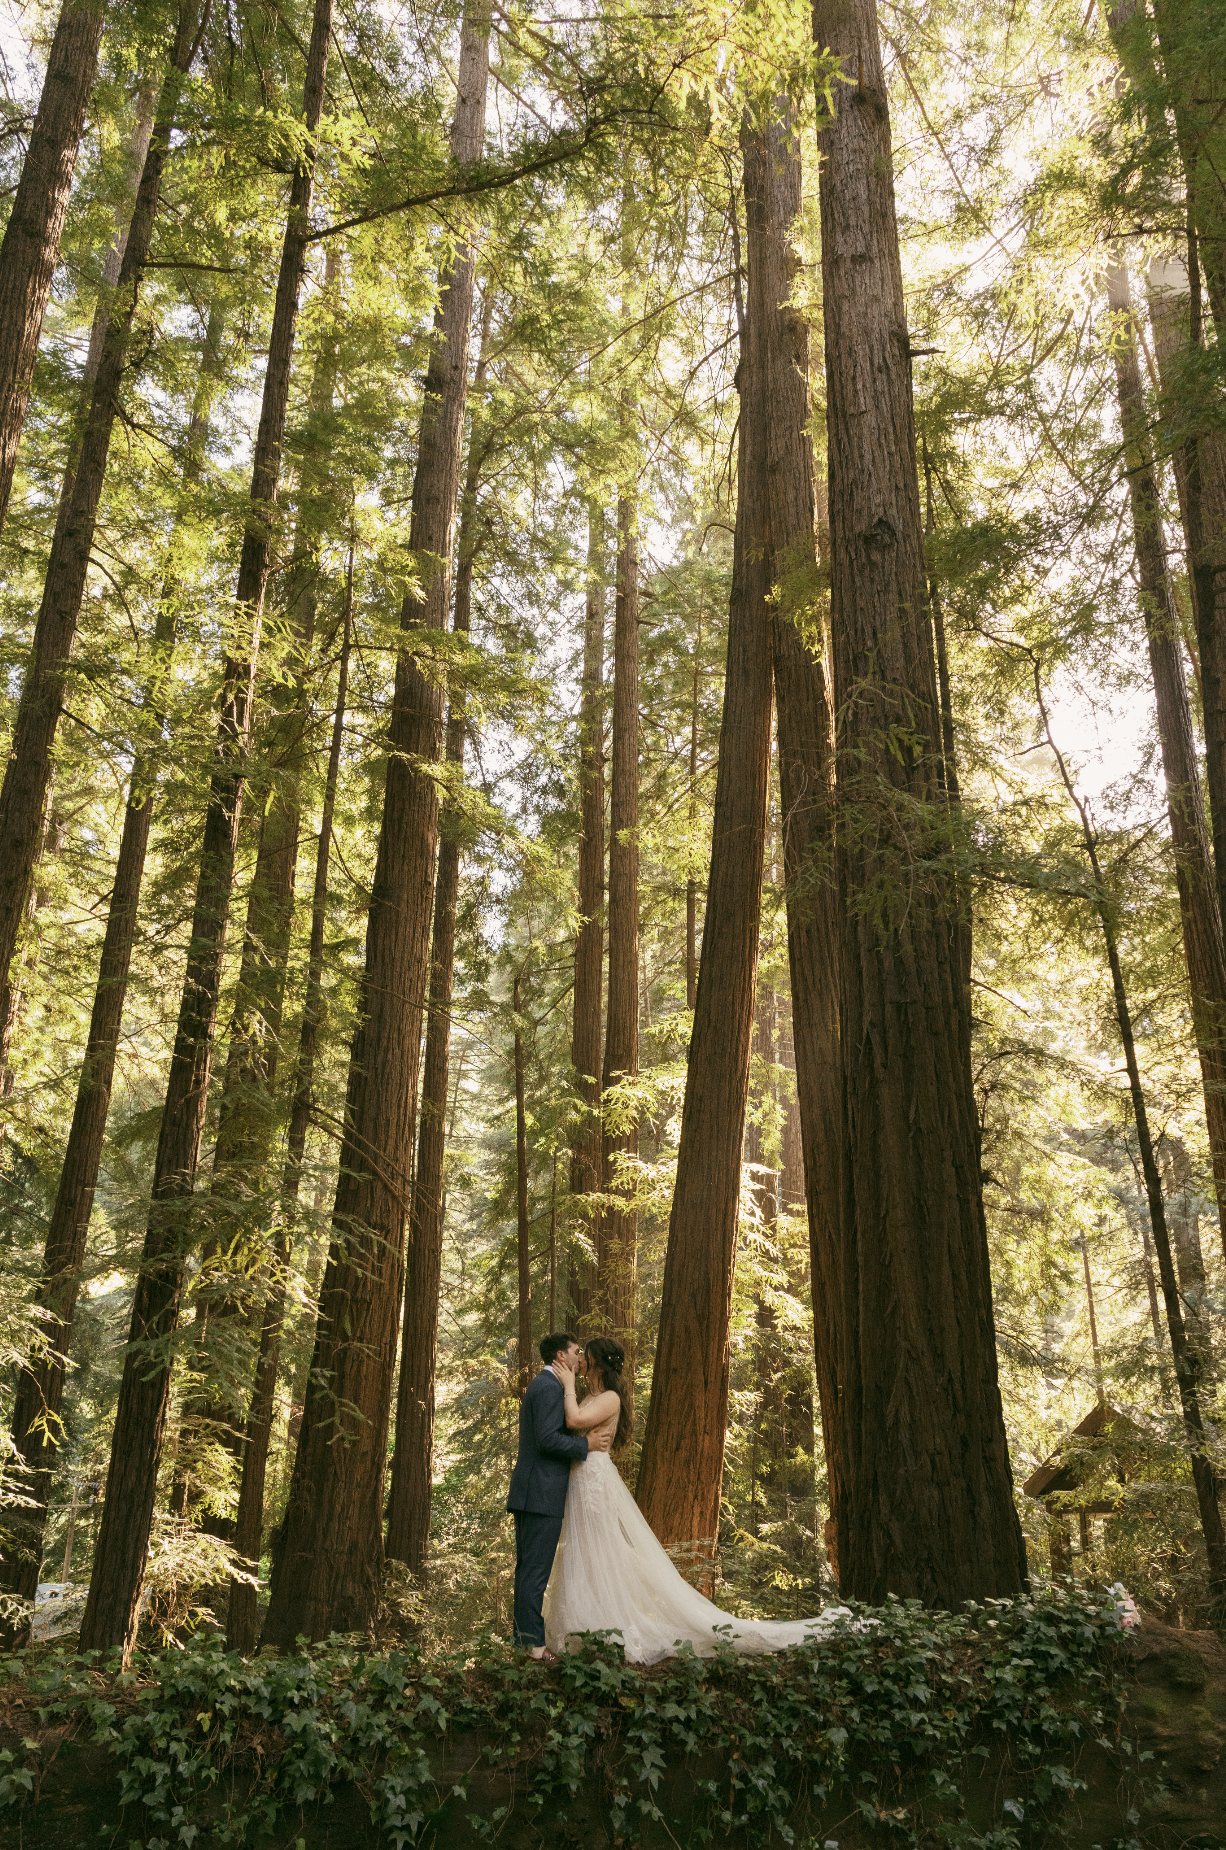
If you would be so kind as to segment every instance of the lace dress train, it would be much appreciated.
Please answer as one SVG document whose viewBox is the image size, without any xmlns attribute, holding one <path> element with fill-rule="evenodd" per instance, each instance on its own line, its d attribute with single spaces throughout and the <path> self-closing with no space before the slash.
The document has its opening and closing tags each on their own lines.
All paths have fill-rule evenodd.
<svg viewBox="0 0 1226 1850">
<path fill-rule="evenodd" d="M 593 1452 L 571 1467 L 563 1529 L 543 1605 L 547 1645 L 560 1654 L 577 1632 L 619 1631 L 629 1663 L 652 1664 L 672 1655 L 687 1642 L 698 1655 L 710 1655 L 726 1640 L 738 1653 L 759 1654 L 780 1650 L 833 1630 L 851 1616 L 844 1607 L 827 1608 L 813 1618 L 794 1622 L 746 1621 L 724 1612 L 684 1580 L 654 1535 L 607 1453 Z"/>
</svg>

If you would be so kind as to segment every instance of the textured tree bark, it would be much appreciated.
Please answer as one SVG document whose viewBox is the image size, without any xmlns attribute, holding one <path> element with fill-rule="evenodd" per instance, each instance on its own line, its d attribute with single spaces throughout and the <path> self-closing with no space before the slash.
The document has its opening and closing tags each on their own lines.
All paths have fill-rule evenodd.
<svg viewBox="0 0 1226 1850">
<path fill-rule="evenodd" d="M 352 632 L 353 590 L 353 540 L 350 545 L 337 690 L 316 857 L 307 976 L 294 1078 L 293 1099 L 281 1193 L 283 1221 L 277 1238 L 274 1267 L 263 1311 L 253 1390 L 245 1426 L 240 1487 L 233 1539 L 236 1553 L 255 1573 L 261 1552 L 266 1475 L 284 1318 L 286 1271 L 291 1249 L 312 1100 L 315 1060 L 324 1013 L 322 988 L 330 851 L 345 719 Z M 258 1601 L 255 1586 L 232 1578 L 227 1616 L 228 1648 L 250 1653 L 258 1638 Z"/>
<path fill-rule="evenodd" d="M 1167 569 L 1160 503 L 1148 428 L 1148 410 L 1141 380 L 1127 271 L 1117 262 L 1107 270 L 1108 301 L 1115 321 L 1113 352 L 1142 609 L 1154 687 L 1196 1043 L 1199 1056 L 1220 1229 L 1226 1248 L 1226 955 L 1180 641 L 1180 628 Z"/>
<path fill-rule="evenodd" d="M 405 1561 L 416 1579 L 425 1584 L 431 1511 L 437 1341 L 444 1221 L 444 1160 L 446 1151 L 451 1011 L 463 819 L 454 805 L 442 817 L 433 927 L 426 1042 L 409 1242 L 406 1249 L 401 1357 L 385 1551 L 388 1558 Z M 473 564 L 476 550 L 476 497 L 489 440 L 479 432 L 474 415 L 461 508 L 453 621 L 454 633 L 467 637 L 470 631 Z M 458 780 L 464 764 L 467 711 L 464 685 L 457 680 L 450 693 L 445 758 Z M 492 283 L 485 291 L 480 348 L 472 386 L 479 396 L 484 384 L 495 295 Z"/>
<path fill-rule="evenodd" d="M 205 1121 L 224 941 L 228 920 L 263 601 L 269 565 L 298 303 L 304 271 L 314 171 L 314 134 L 321 115 L 331 23 L 331 0 L 316 0 L 304 82 L 304 122 L 310 139 L 292 179 L 253 466 L 250 507 L 236 586 L 235 639 L 228 659 L 179 1019 L 155 1162 L 150 1216 L 136 1285 L 94 1567 L 81 1630 L 82 1650 L 132 1646 L 170 1388 L 173 1338 L 193 1226 L 191 1199 Z"/>
<path fill-rule="evenodd" d="M 1220 34 L 1220 13 L 1212 0 L 1153 0 L 1153 16 L 1162 68 L 1169 87 L 1168 95 L 1193 223 L 1200 248 L 1212 314 L 1219 341 L 1226 340 L 1226 130 L 1212 77 L 1221 75 L 1220 54 L 1216 74 L 1206 61 L 1208 44 Z M 1122 24 L 1133 8 L 1120 8 L 1114 17 Z"/>
<path fill-rule="evenodd" d="M 751 1513 L 755 1537 L 759 1532 L 757 1488 L 760 1482 L 767 1493 L 778 1484 L 788 1453 L 784 1384 L 781 1379 L 776 1315 L 768 1298 L 759 1290 L 755 1292 L 755 1319 L 754 1372 L 756 1399 L 751 1476 Z M 772 1092 L 768 1081 L 757 1110 L 748 1107 L 744 1141 L 744 1160 L 762 1229 L 767 1239 L 776 1233 L 779 1213 L 778 1177 L 770 1168 L 761 1112 L 762 1100 Z M 761 1067 L 775 1067 L 775 996 L 760 984 L 757 990 L 752 1053 Z"/>
<path fill-rule="evenodd" d="M 64 697 L 64 674 L 74 645 L 141 274 L 149 248 L 180 88 L 195 52 L 203 0 L 182 0 L 177 28 L 160 92 L 154 131 L 144 166 L 79 449 L 67 470 L 30 657 L 22 689 L 0 799 L 0 1067 L 7 1063 L 12 1016 L 9 986 L 10 971 L 32 878 L 51 767 L 51 751 Z"/>
<path fill-rule="evenodd" d="M 152 816 L 156 776 L 145 752 L 139 748 L 134 760 L 85 1053 L 64 1160 L 47 1233 L 37 1302 L 50 1318 L 44 1330 L 49 1347 L 36 1363 L 18 1374 L 12 1428 L 14 1446 L 34 1475 L 26 1487 L 37 1507 L 9 1523 L 11 1556 L 0 1568 L 0 1587 L 32 1601 L 37 1586 L 49 1490 L 58 1448 L 57 1431 L 78 1288 L 102 1151 Z M 152 669 L 141 700 L 148 730 L 156 738 L 164 727 L 164 687 L 175 637 L 178 586 L 167 576 L 154 633 Z M 209 401 L 221 370 L 221 319 L 216 309 L 209 317 L 197 393 L 187 434 L 184 480 L 197 480 L 203 459 Z"/>
<path fill-rule="evenodd" d="M 1199 660 L 1206 770 L 1219 915 L 1226 919 L 1226 640 L 1222 634 L 1226 610 L 1226 445 L 1219 430 L 1201 420 L 1183 371 L 1200 345 L 1200 314 L 1195 310 L 1187 265 L 1170 260 L 1151 265 L 1148 279 L 1149 303 L 1160 377 L 1163 425 L 1173 461 L 1184 535 Z"/>
<path fill-rule="evenodd" d="M 639 657 L 638 510 L 636 497 L 623 489 L 618 502 L 619 541 L 614 628 L 614 674 L 611 755 L 608 928 L 608 996 L 601 1094 L 606 1103 L 611 1088 L 638 1075 L 639 946 L 638 747 L 639 723 Z M 632 1417 L 634 1400 L 634 1340 L 637 1321 L 637 1210 L 632 1206 L 605 1208 L 601 1215 L 593 1324 L 623 1344 L 625 1397 Z M 637 1122 L 610 1125 L 606 1115 L 602 1135 L 602 1191 L 607 1195 L 633 1196 L 634 1182 L 620 1173 L 619 1162 L 638 1156 Z"/>
<path fill-rule="evenodd" d="M 361 1024 L 353 1042 L 331 1252 L 322 1287 L 315 1349 L 286 1513 L 274 1546 L 272 1588 L 263 1641 L 283 1645 L 365 1625 L 381 1595 L 383 1490 L 397 1328 L 398 1288 L 410 1170 L 438 835 L 438 786 L 426 768 L 442 755 L 443 689 L 418 661 L 446 620 L 452 537 L 460 473 L 474 266 L 471 246 L 458 250 L 436 312 L 436 339 L 427 374 L 409 539 L 424 581 L 425 596 L 405 599 L 389 736 L 390 754 L 367 933 Z M 469 0 L 462 28 L 458 102 L 451 147 L 456 162 L 473 162 L 483 148 L 489 36 L 488 0 Z"/>
<path fill-rule="evenodd" d="M 839 1236 L 842 1108 L 839 1026 L 839 940 L 833 888 L 833 717 L 822 655 L 821 610 L 816 583 L 818 490 L 809 435 L 809 336 L 806 321 L 787 303 L 799 260 L 788 239 L 801 207 L 801 162 L 790 119 L 783 111 L 754 147 L 754 170 L 764 203 L 751 228 L 750 265 L 762 270 L 762 350 L 771 415 L 767 436 L 765 570 L 780 592 L 772 633 L 793 1036 L 804 1194 L 809 1231 L 815 1361 L 832 1511 L 841 1508 L 845 1440 L 840 1427 L 838 1329 L 841 1265 Z"/>
<path fill-rule="evenodd" d="M 1180 1295 L 1189 1341 L 1201 1377 L 1208 1385 L 1215 1377 L 1212 1347 L 1210 1302 L 1197 1205 L 1200 1194 L 1190 1156 L 1182 1140 L 1167 1131 L 1162 1136 L 1160 1154 L 1165 1186 L 1165 1203 L 1172 1241 Z"/>
<path fill-rule="evenodd" d="M 639 1504 L 664 1545 L 689 1547 L 698 1566 L 711 1555 L 717 1534 L 728 1399 L 731 1297 L 755 994 L 772 718 L 772 643 L 765 550 L 767 444 L 772 415 L 762 345 L 766 274 L 750 261 L 748 308 L 737 377 L 741 405 L 738 445 L 738 490 L 727 658 L 703 944 L 685 1090 L 676 1185 L 670 1222 L 653 1380 L 637 1493 Z M 765 212 L 761 150 L 744 127 L 746 217 L 756 236 Z"/>
<path fill-rule="evenodd" d="M 23 939 L 11 970 L 7 993 L 0 995 L 5 1014 L 0 1024 L 0 1048 L 10 1049 L 17 1035 L 24 1010 L 26 990 L 38 967 L 39 947 L 37 936 L 25 937 L 29 925 L 39 910 L 37 876 L 45 853 L 55 838 L 55 768 L 53 764 L 48 780 L 47 791 L 34 859 L 33 875 L 23 909 L 21 930 Z M 12 1066 L 6 1062 L 0 1063 L 0 1099 L 7 1099 L 13 1091 L 15 1080 Z"/>
<path fill-rule="evenodd" d="M 702 611 L 700 606 L 696 630 L 692 677 L 691 712 L 691 729 L 688 770 L 689 824 L 692 837 L 696 830 L 697 816 L 697 787 L 700 663 L 702 632 Z M 686 983 L 687 1007 L 692 1011 L 696 1005 L 698 968 L 697 945 L 697 881 L 691 872 L 686 884 Z"/>
<path fill-rule="evenodd" d="M 843 1592 L 876 1603 L 891 1592 L 950 1609 L 969 1597 L 1014 1596 L 1026 1582 L 1024 1548 L 1015 1509 L 1000 1397 L 969 1045 L 969 1005 L 956 948 L 957 882 L 933 863 L 933 833 L 942 827 L 940 716 L 924 578 L 910 362 L 893 193 L 889 114 L 873 0 L 814 0 L 814 42 L 838 55 L 855 82 L 836 85 L 837 115 L 825 116 L 819 139 L 831 543 L 831 621 L 835 711 L 839 713 L 836 865 L 840 945 L 843 1148 L 838 1280 L 839 1420 L 844 1441 L 837 1547 Z"/>
<path fill-rule="evenodd" d="M 578 904 L 581 920 L 575 946 L 571 1058 L 580 1108 L 571 1148 L 570 1187 L 573 1217 L 584 1224 L 594 1246 L 599 1247 L 600 1226 L 584 1208 L 582 1198 L 602 1189 L 601 1052 L 605 880 L 604 699 L 604 650 L 606 545 L 604 508 L 594 497 L 589 504 L 588 570 L 580 715 Z M 576 1306 L 578 1324 L 585 1335 L 596 1333 L 593 1296 L 594 1266 L 584 1260 L 578 1267 Z"/>
<path fill-rule="evenodd" d="M 50 52 L 37 116 L 0 251 L 0 528 L 6 516 L 44 315 L 58 256 L 87 104 L 95 77 L 106 0 L 63 0 Z"/>
<path fill-rule="evenodd" d="M 785 1212 L 807 1214 L 802 1140 L 798 1100 L 795 1095 L 796 1071 L 790 1005 L 782 1015 L 779 1026 L 778 1058 L 780 1066 L 791 1075 L 791 1090 L 784 1089 L 781 1104 L 779 1202 Z M 796 1377 L 789 1390 L 788 1401 L 790 1429 L 797 1443 L 810 1461 L 804 1486 L 811 1493 L 813 1468 L 816 1457 L 815 1404 L 813 1389 L 807 1378 Z M 793 1274 L 790 1285 L 794 1295 L 801 1297 L 810 1286 L 812 1274 L 810 1249 L 809 1263 Z M 778 691 L 776 687 L 776 705 L 778 714 Z"/>
</svg>

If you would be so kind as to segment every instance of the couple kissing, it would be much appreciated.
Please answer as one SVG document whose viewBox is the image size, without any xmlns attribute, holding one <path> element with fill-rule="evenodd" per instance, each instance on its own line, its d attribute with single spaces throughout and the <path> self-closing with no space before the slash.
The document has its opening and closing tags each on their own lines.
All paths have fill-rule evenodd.
<svg viewBox="0 0 1226 1850">
<path fill-rule="evenodd" d="M 710 1655 L 723 1643 L 746 1655 L 774 1651 L 829 1633 L 851 1615 L 839 1606 L 800 1621 L 745 1621 L 721 1610 L 682 1577 L 651 1529 L 609 1455 L 629 1440 L 632 1430 L 623 1375 L 625 1352 L 614 1338 L 600 1335 L 583 1346 L 571 1331 L 546 1335 L 539 1347 L 544 1366 L 529 1384 L 520 1405 L 518 1454 L 506 1503 L 515 1520 L 516 1542 L 513 1641 L 537 1662 L 556 1663 L 564 1650 L 577 1648 L 583 1632 L 610 1632 L 619 1636 L 628 1663 L 654 1664 L 688 1645 L 699 1655 Z M 578 1401 L 576 1376 L 586 1376 L 587 1396 Z"/>
</svg>

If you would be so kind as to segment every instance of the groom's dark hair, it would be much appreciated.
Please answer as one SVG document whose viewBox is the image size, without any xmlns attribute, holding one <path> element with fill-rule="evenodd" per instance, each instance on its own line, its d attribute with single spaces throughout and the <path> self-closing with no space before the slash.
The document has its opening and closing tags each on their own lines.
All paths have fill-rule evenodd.
<svg viewBox="0 0 1226 1850">
<path fill-rule="evenodd" d="M 570 1331 L 551 1333 L 543 1338 L 540 1344 L 540 1354 L 544 1365 L 549 1366 L 558 1354 L 566 1350 L 571 1344 L 578 1345 L 579 1339 Z"/>
</svg>

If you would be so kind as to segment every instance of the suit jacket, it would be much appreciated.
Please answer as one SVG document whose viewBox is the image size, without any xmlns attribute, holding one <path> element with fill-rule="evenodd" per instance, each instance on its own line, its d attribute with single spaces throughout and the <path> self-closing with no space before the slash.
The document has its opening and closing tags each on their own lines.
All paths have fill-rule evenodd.
<svg viewBox="0 0 1226 1850">
<path fill-rule="evenodd" d="M 565 1390 L 555 1374 L 547 1366 L 532 1379 L 521 1402 L 519 1420 L 519 1449 L 506 1504 L 508 1511 L 563 1517 L 570 1469 L 573 1460 L 586 1458 L 589 1449 L 586 1435 L 567 1433 L 564 1422 Z"/>
</svg>

